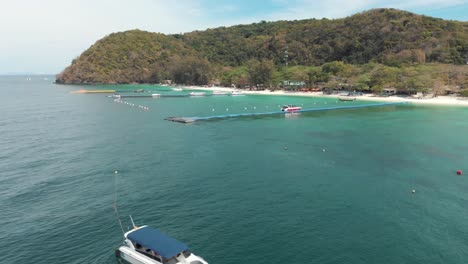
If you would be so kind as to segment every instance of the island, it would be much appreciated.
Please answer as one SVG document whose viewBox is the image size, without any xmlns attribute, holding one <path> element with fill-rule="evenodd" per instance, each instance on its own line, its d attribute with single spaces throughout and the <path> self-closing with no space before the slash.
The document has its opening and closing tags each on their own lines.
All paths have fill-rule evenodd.
<svg viewBox="0 0 468 264">
<path fill-rule="evenodd" d="M 62 84 L 96 84 L 165 83 L 190 85 L 212 85 L 254 90 L 264 90 L 325 91 L 344 90 L 382 94 L 407 94 L 430 93 L 435 96 L 455 93 L 468 96 L 468 22 L 450 21 L 416 14 L 396 9 L 373 9 L 340 19 L 313 19 L 269 22 L 263 21 L 253 24 L 224 27 L 171 35 L 135 30 L 113 33 L 99 40 L 72 62 L 70 66 L 56 76 L 56 82 Z"/>
</svg>

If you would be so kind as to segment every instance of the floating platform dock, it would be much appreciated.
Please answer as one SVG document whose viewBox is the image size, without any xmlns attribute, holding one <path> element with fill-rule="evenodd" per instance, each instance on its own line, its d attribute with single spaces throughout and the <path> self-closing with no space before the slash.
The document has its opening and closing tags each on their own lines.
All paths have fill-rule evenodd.
<svg viewBox="0 0 468 264">
<path fill-rule="evenodd" d="M 349 109 L 366 108 L 376 107 L 393 106 L 409 104 L 406 102 L 393 102 L 391 103 L 379 103 L 356 105 L 339 106 L 322 108 L 304 109 L 292 113 L 290 112 L 276 111 L 272 112 L 252 113 L 229 114 L 223 115 L 218 115 L 202 117 L 169 117 L 165 118 L 165 120 L 182 123 L 191 123 L 199 121 L 205 121 L 219 119 L 246 117 L 270 116 L 273 115 L 283 115 L 299 113 L 314 112 L 324 111 L 339 110 Z"/>
<path fill-rule="evenodd" d="M 154 96 L 151 94 L 149 95 L 120 95 L 120 98 L 149 98 L 170 97 L 192 97 L 188 94 L 159 94 L 158 96 Z"/>
<path fill-rule="evenodd" d="M 86 90 L 83 89 L 79 90 L 72 91 L 69 93 L 78 94 L 83 94 L 88 93 L 92 94 L 103 93 L 114 93 L 117 91 L 115 90 Z"/>
</svg>

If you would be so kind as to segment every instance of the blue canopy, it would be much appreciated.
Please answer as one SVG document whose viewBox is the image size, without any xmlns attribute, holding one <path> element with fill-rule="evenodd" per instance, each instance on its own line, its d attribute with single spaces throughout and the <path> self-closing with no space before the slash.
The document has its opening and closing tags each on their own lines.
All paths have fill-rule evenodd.
<svg viewBox="0 0 468 264">
<path fill-rule="evenodd" d="M 184 251 L 188 249 L 188 246 L 181 242 L 164 234 L 157 230 L 150 227 L 145 226 L 128 234 L 127 238 L 133 242 L 141 245 L 144 247 L 152 250 L 164 258 L 169 259 Z"/>
</svg>

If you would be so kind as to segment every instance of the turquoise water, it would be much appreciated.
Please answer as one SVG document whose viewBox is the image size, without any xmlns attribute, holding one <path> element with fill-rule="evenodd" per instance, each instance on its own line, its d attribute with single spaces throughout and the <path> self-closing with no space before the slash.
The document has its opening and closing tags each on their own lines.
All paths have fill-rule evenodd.
<svg viewBox="0 0 468 264">
<path fill-rule="evenodd" d="M 130 225 L 126 216 L 131 214 L 138 225 L 151 225 L 184 242 L 210 263 L 457 263 L 465 263 L 468 258 L 468 176 L 455 176 L 456 169 L 468 170 L 466 163 L 468 150 L 468 108 L 446 107 L 398 106 L 313 113 L 287 117 L 281 116 L 234 119 L 186 124 L 163 121 L 166 116 L 201 116 L 213 114 L 276 110 L 279 105 L 293 103 L 308 108 L 362 103 L 358 101 L 344 103 L 331 99 L 266 96 L 146 99 L 125 97 L 124 101 L 149 107 L 149 111 L 114 102 L 102 94 L 72 94 L 68 92 L 84 87 L 53 85 L 49 79 L 0 76 L 1 101 L 0 108 L 0 213 L 0 263 L 115 263 L 114 251 L 123 239 L 112 207 L 115 190 L 125 228 Z M 156 86 L 143 86 L 164 93 L 173 93 Z M 140 86 L 124 86 L 116 89 L 140 89 Z"/>
</svg>

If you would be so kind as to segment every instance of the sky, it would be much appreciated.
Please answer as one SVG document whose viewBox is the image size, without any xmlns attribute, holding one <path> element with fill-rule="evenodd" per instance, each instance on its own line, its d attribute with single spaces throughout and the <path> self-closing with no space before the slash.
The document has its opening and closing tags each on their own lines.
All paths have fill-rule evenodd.
<svg viewBox="0 0 468 264">
<path fill-rule="evenodd" d="M 220 0 L 0 0 L 0 74 L 58 74 L 85 50 L 102 37 L 114 32 L 136 29 L 172 34 L 223 26 L 252 23 L 264 20 L 269 21 L 314 18 L 340 18 L 373 8 L 397 8 L 420 14 L 452 20 L 468 21 L 468 0 L 329 0 L 325 1 L 311 0 L 238 0 L 234 1 Z"/>
</svg>

